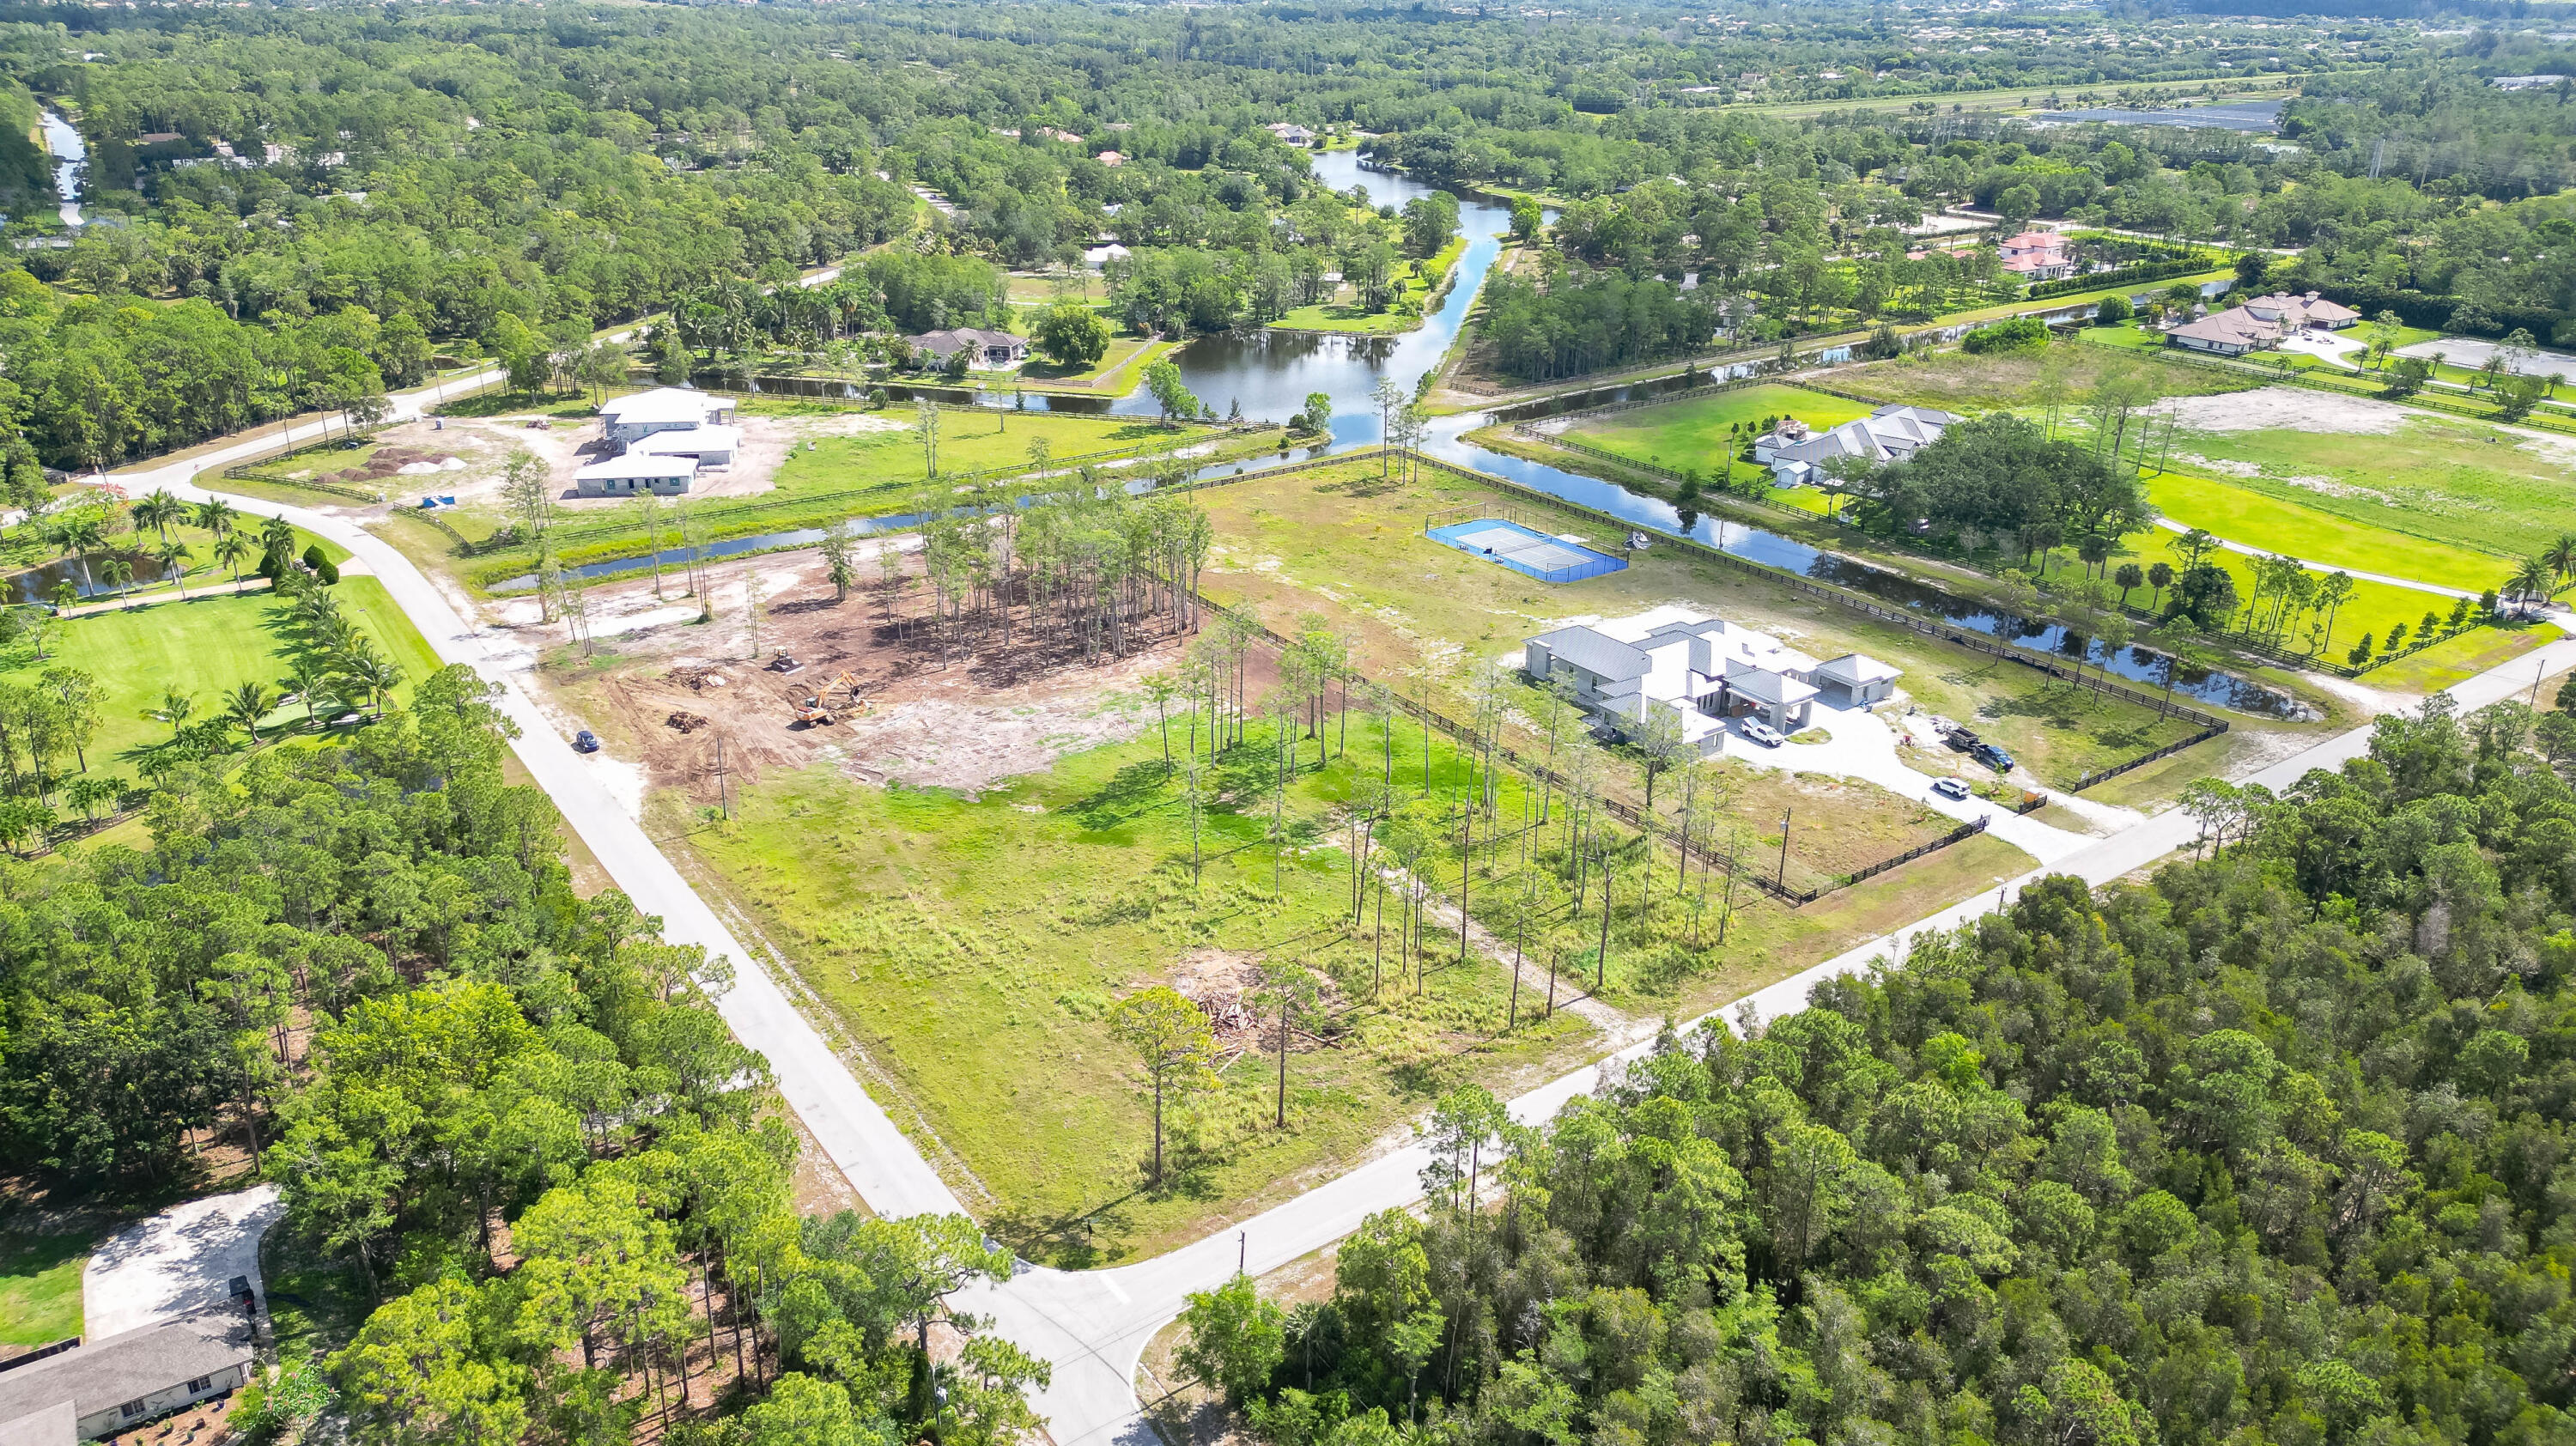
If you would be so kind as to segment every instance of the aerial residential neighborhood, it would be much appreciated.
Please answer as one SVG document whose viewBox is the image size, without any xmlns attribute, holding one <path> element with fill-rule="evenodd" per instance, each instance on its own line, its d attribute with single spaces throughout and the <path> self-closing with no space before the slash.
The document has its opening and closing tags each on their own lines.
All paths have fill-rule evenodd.
<svg viewBox="0 0 2576 1446">
<path fill-rule="evenodd" d="M 1860 4 L 1377 8 L 1278 2 L 251 4 L 30 7 L 0 20 L 0 728 L 0 1446 L 2568 1446 L 2576 1431 L 2576 312 L 2568 232 L 2576 34 L 2540 6 Z"/>
</svg>

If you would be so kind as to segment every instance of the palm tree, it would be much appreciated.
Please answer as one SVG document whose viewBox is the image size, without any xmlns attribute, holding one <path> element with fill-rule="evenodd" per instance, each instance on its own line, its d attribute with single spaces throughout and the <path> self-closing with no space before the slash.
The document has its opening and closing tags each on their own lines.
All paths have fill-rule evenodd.
<svg viewBox="0 0 2576 1446">
<path fill-rule="evenodd" d="M 2547 564 L 2560 578 L 2576 576 L 2576 531 L 2560 534 L 2539 556 L 2539 560 Z"/>
<path fill-rule="evenodd" d="M 255 680 L 244 680 L 224 696 L 226 717 L 244 728 L 255 745 L 260 741 L 258 727 L 272 705 L 274 696 L 267 685 Z"/>
<path fill-rule="evenodd" d="M 341 671 L 348 678 L 366 688 L 377 716 L 382 717 L 384 695 L 401 681 L 402 675 L 400 668 L 381 655 L 371 641 L 361 637 L 354 641 L 341 660 Z"/>
<path fill-rule="evenodd" d="M 193 560 L 193 550 L 183 541 L 166 543 L 156 550 L 154 555 L 164 568 L 165 574 L 175 580 L 184 601 L 188 596 L 185 579 L 189 565 Z"/>
<path fill-rule="evenodd" d="M 105 548 L 104 536 L 99 520 L 94 513 L 80 513 L 66 518 L 53 529 L 53 538 L 66 555 L 77 559 L 90 591 L 96 591 L 96 583 L 91 574 L 87 559 L 89 552 Z"/>
<path fill-rule="evenodd" d="M 230 568 L 236 591 L 240 586 L 239 562 L 260 554 L 257 545 L 236 529 L 228 528 L 218 534 L 213 550 L 214 559 Z"/>
<path fill-rule="evenodd" d="M 162 707 L 153 714 L 159 720 L 170 724 L 174 731 L 174 742 L 179 731 L 194 713 L 195 707 L 193 695 L 174 688 L 166 689 Z"/>
<path fill-rule="evenodd" d="M 239 513 L 226 499 L 211 498 L 196 508 L 194 520 L 197 526 L 218 538 L 233 534 Z"/>
<path fill-rule="evenodd" d="M 281 518 L 271 517 L 263 525 L 261 532 L 261 546 L 264 553 L 276 559 L 281 570 L 294 556 L 294 528 Z"/>
<path fill-rule="evenodd" d="M 2506 592 L 2520 597 L 2527 603 L 2546 600 L 2553 585 L 2559 574 L 2545 559 L 2534 557 L 2525 560 L 2506 585 Z"/>
<path fill-rule="evenodd" d="M 330 688 L 332 677 L 324 662 L 317 656 L 309 653 L 298 656 L 292 665 L 287 682 L 307 708 L 308 725 L 318 725 L 317 704 Z"/>
<path fill-rule="evenodd" d="M 120 590 L 134 579 L 135 571 L 130 561 L 121 556 L 110 555 L 99 564 L 98 573 L 100 578 L 109 588 Z"/>
<path fill-rule="evenodd" d="M 151 526 L 160 540 L 167 541 L 167 524 L 184 519 L 186 511 L 185 505 L 165 488 L 159 488 L 133 505 L 131 511 L 136 527 Z"/>
</svg>

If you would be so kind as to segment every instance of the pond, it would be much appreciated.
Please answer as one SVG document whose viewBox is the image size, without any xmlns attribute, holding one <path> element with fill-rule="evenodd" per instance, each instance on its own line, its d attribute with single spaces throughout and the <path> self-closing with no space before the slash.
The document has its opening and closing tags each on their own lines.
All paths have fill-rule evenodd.
<svg viewBox="0 0 2576 1446">
<path fill-rule="evenodd" d="M 110 587 L 95 581 L 95 572 L 107 559 L 100 555 L 81 560 L 58 559 L 8 576 L 2 581 L 7 589 L 6 601 L 12 605 L 51 604 L 53 591 L 63 582 L 69 581 L 82 601 L 102 600 L 118 593 L 164 581 L 167 572 L 162 563 L 146 553 L 118 554 L 132 570 L 132 580 Z"/>
</svg>

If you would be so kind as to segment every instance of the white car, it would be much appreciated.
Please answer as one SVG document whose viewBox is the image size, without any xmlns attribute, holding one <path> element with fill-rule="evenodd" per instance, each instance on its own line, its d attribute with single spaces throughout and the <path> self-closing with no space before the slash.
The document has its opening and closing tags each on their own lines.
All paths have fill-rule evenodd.
<svg viewBox="0 0 2576 1446">
<path fill-rule="evenodd" d="M 1933 792 L 1947 798 L 1963 801 L 1970 797 L 1971 789 L 1965 782 L 1955 777 L 1943 777 L 1935 781 L 1931 786 Z"/>
<path fill-rule="evenodd" d="M 1787 740 L 1775 729 L 1758 719 L 1746 717 L 1741 724 L 1741 733 L 1749 740 L 1766 747 L 1779 747 Z"/>
</svg>

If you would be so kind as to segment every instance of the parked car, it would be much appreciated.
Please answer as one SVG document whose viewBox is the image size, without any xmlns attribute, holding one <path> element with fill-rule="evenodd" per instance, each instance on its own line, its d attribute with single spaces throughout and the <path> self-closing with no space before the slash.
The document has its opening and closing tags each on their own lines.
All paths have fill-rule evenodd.
<svg viewBox="0 0 2576 1446">
<path fill-rule="evenodd" d="M 1970 749 L 1971 756 L 1999 772 L 2007 772 L 2015 766 L 2014 761 L 2010 754 L 1995 744 L 1980 742 Z"/>
<path fill-rule="evenodd" d="M 1964 727 L 1952 727 L 1943 736 L 1947 745 L 1957 751 L 1973 754 L 1981 745 L 1982 741 L 1976 733 Z"/>
<path fill-rule="evenodd" d="M 1741 731 L 1746 738 L 1765 747 L 1779 747 L 1787 740 L 1778 731 L 1759 719 L 1747 718 L 1741 723 Z"/>
<path fill-rule="evenodd" d="M 1945 777 L 1937 780 L 1931 786 L 1933 792 L 1947 798 L 1964 801 L 1971 796 L 1971 789 L 1964 781 L 1955 777 Z"/>
<path fill-rule="evenodd" d="M 598 739 L 591 730 L 584 729 L 577 731 L 572 745 L 576 751 L 584 754 L 598 752 L 601 746 Z"/>
</svg>

